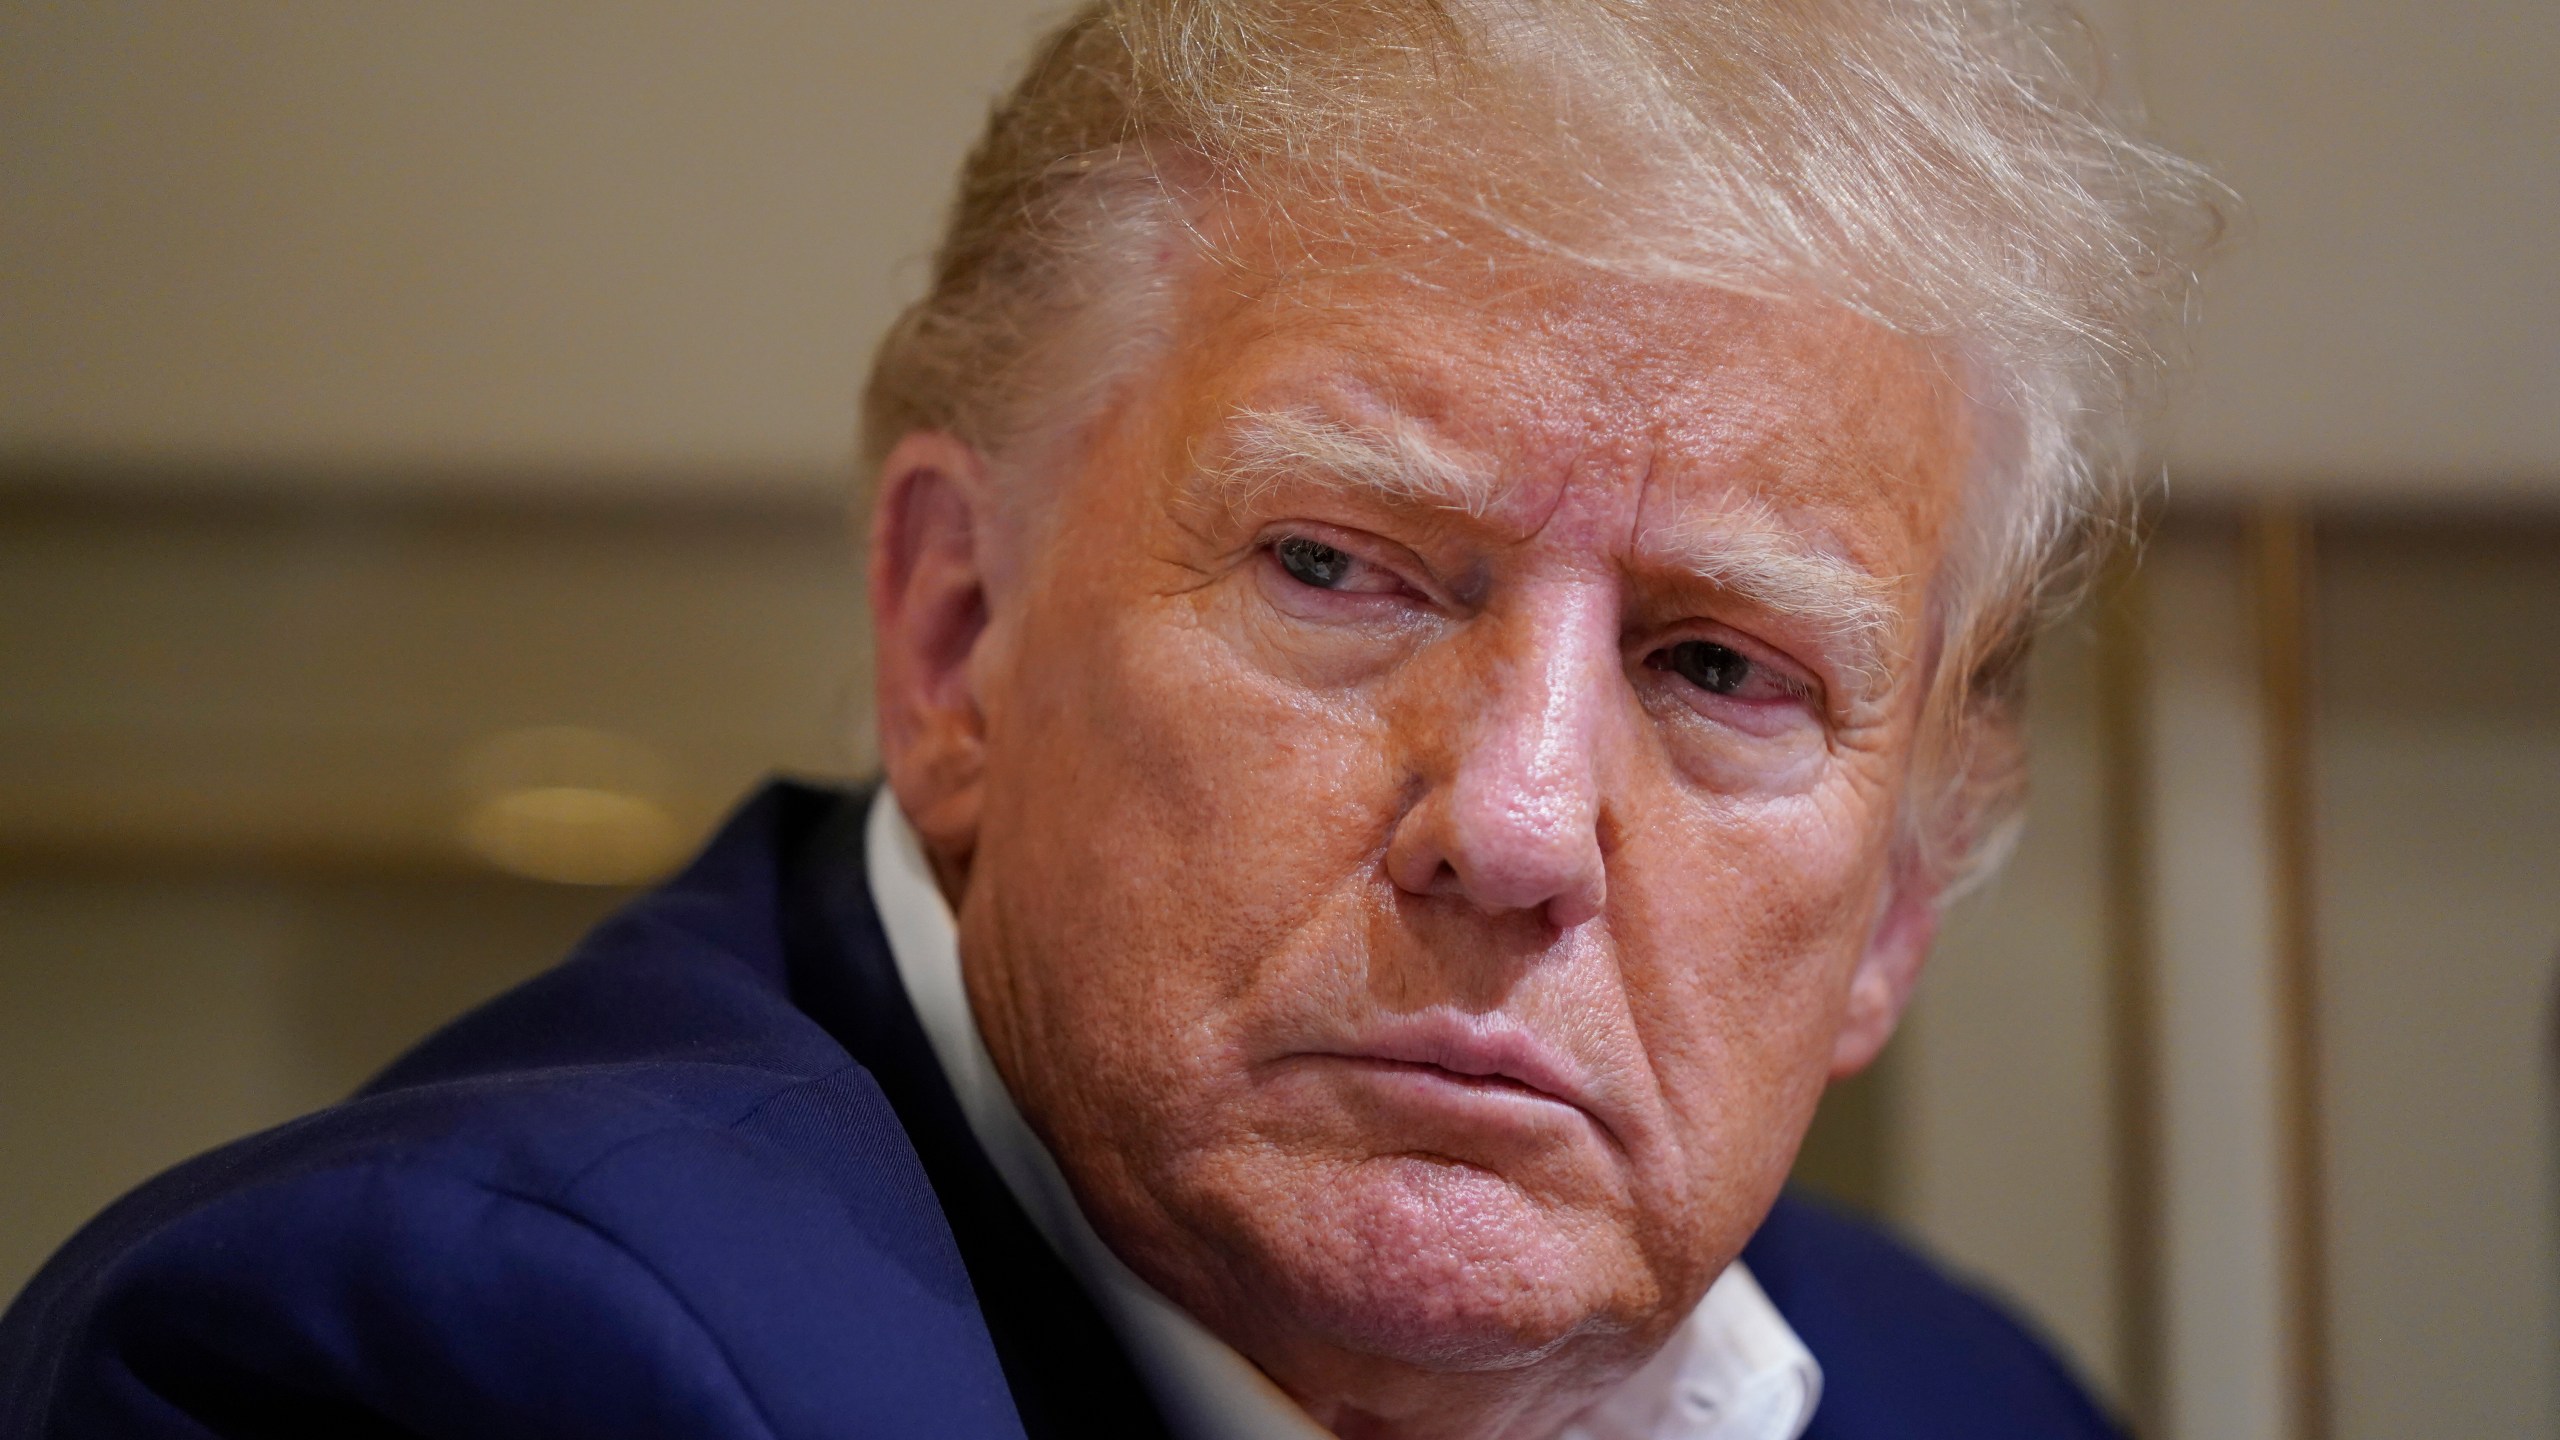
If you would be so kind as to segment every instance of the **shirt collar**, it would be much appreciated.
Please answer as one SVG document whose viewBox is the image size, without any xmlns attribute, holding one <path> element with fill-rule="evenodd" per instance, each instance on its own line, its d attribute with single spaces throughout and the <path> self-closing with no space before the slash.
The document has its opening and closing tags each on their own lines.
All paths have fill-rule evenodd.
<svg viewBox="0 0 2560 1440">
<path fill-rule="evenodd" d="M 962 983 L 956 927 L 913 830 L 884 785 L 871 803 L 864 848 L 867 877 L 898 975 L 972 1132 L 1016 1200 L 1112 1323 L 1176 1440 L 1326 1440 L 1327 1435 L 1261 1371 L 1145 1283 L 1107 1248 L 1083 1217 L 1060 1170 L 1013 1103 L 983 1044 Z M 1723 1274 L 1662 1351 L 1567 1428 L 1559 1440 L 1796 1440 L 1810 1419 L 1821 1388 L 1820 1368 L 1738 1259 Z"/>
</svg>

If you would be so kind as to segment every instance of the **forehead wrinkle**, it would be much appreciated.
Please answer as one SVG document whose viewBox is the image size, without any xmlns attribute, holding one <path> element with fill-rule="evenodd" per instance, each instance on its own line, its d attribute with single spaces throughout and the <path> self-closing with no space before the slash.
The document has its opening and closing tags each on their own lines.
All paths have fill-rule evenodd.
<svg viewBox="0 0 2560 1440">
<path fill-rule="evenodd" d="M 1379 425 L 1351 425 L 1308 407 L 1240 408 L 1231 417 L 1220 457 L 1194 469 L 1231 507 L 1244 508 L 1281 483 L 1314 483 L 1403 505 L 1453 511 L 1481 519 L 1499 499 L 1499 487 L 1437 447 L 1414 423 L 1391 414 Z"/>
<path fill-rule="evenodd" d="M 1838 649 L 1851 676 L 1871 686 L 1884 677 L 1890 640 L 1899 618 L 1897 578 L 1878 575 L 1849 559 L 1819 547 L 1781 519 L 1767 503 L 1755 498 L 1708 513 L 1648 527 L 1638 537 L 1638 555 L 1778 614 L 1810 623 Z"/>
</svg>

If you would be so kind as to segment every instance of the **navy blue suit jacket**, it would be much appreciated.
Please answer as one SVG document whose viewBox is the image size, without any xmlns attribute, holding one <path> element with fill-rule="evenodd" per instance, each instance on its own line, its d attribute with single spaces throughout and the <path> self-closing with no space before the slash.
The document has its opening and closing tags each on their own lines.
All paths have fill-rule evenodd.
<svg viewBox="0 0 2560 1440">
<path fill-rule="evenodd" d="M 779 784 L 749 803 L 689 870 L 605 923 L 566 963 L 444 1028 L 350 1101 L 183 1164 L 110 1208 L 57 1254 L 0 1321 L 0 1436 L 37 1437 L 937 1437 L 1161 1436 L 1161 1424 L 1106 1327 L 977 1151 L 899 985 L 863 881 L 859 798 Z M 2003 1314 L 1873 1231 L 1792 1198 L 1781 1201 L 1746 1254 L 1760 1282 L 1823 1364 L 1827 1386 L 1812 1440 L 2110 1436 L 2114 1433 L 2057 1362 Z"/>
</svg>

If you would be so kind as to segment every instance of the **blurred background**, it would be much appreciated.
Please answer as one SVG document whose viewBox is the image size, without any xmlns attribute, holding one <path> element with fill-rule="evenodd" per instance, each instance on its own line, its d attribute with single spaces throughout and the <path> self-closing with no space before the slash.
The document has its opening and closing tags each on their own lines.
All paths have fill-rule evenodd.
<svg viewBox="0 0 2560 1440">
<path fill-rule="evenodd" d="M 184 1155 L 339 1096 L 430 1026 L 547 963 L 771 770 L 859 777 L 870 763 L 864 622 L 847 508 L 852 405 L 870 340 L 918 285 L 945 187 L 987 104 L 1053 7 L 1021 0 L 676 3 L 18 0 L 0 8 L 0 1297 L 105 1200 Z M 2560 9 L 2530 0 L 2119 0 L 2097 14 L 2165 133 L 2247 196 L 2249 233 L 2210 285 L 2191 391 L 2165 441 L 2171 500 L 2147 556 L 2053 635 L 2035 677 L 2036 801 L 2017 862 L 1957 916 L 1905 1033 L 1876 1072 L 1834 1092 L 1800 1179 L 1888 1222 L 2021 1305 L 2151 1437 L 2208 1440 L 2560 1435 L 2560 1217 L 2553 1056 L 2560 949 Z"/>
</svg>

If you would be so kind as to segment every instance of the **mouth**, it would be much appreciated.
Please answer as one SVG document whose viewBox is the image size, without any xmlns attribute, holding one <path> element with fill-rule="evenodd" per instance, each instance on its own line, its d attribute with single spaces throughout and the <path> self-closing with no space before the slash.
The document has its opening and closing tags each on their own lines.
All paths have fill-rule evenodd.
<svg viewBox="0 0 2560 1440">
<path fill-rule="evenodd" d="M 1345 1066 L 1367 1073 L 1386 1089 L 1439 1109 L 1454 1109 L 1486 1118 L 1551 1123 L 1562 1113 L 1591 1125 L 1616 1144 L 1616 1132 L 1603 1118 L 1587 1071 L 1532 1033 L 1509 1022 L 1450 1012 L 1423 1012 L 1364 1027 L 1346 1042 L 1302 1053 L 1301 1058 Z"/>
<path fill-rule="evenodd" d="M 1512 1094 L 1525 1098 L 1569 1104 L 1559 1095 L 1508 1075 L 1469 1073 L 1432 1063 L 1385 1059 L 1368 1056 L 1336 1056 L 1349 1064 L 1374 1066 L 1387 1073 L 1409 1073 L 1418 1077 L 1493 1095 Z"/>
</svg>

